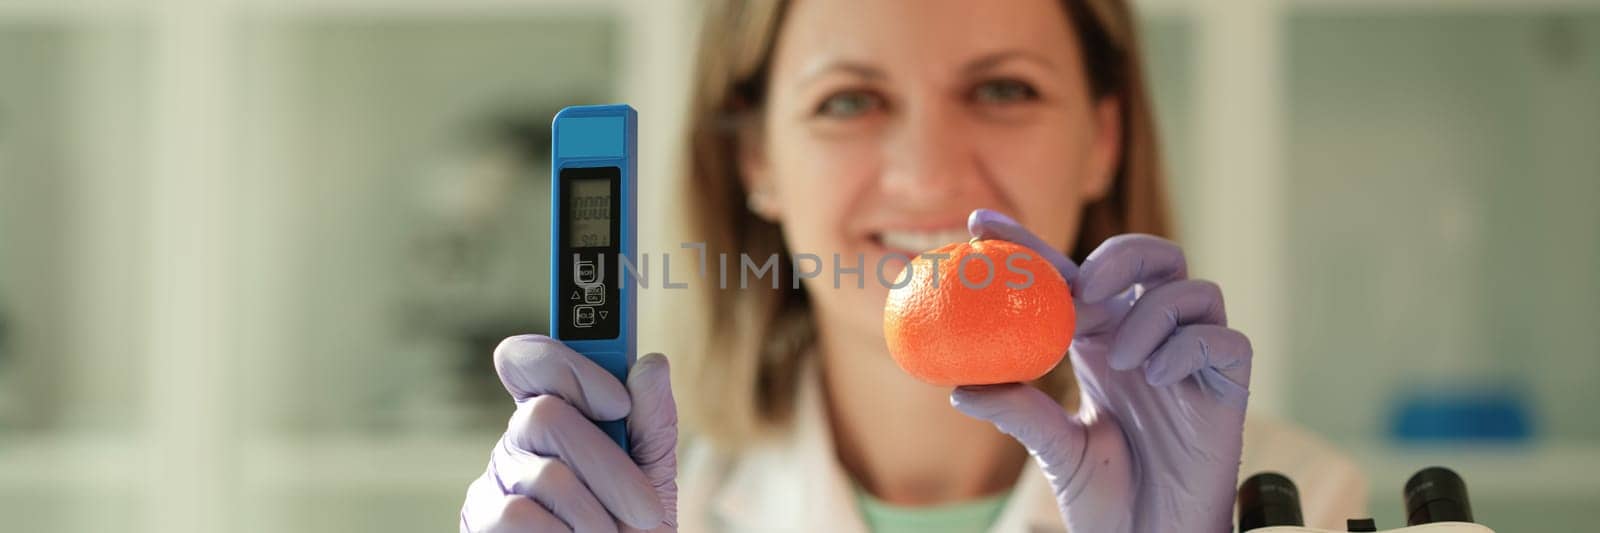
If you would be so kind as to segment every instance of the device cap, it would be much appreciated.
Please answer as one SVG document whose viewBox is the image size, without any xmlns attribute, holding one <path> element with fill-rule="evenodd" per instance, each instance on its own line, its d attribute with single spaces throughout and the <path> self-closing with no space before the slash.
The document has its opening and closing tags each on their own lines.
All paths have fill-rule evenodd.
<svg viewBox="0 0 1600 533">
<path fill-rule="evenodd" d="M 1463 479 L 1453 471 L 1447 468 L 1435 466 L 1423 469 L 1412 476 L 1405 484 L 1404 495 L 1408 526 L 1440 522 L 1472 522 L 1472 517 L 1466 487 Z"/>
<path fill-rule="evenodd" d="M 1274 526 L 1304 526 L 1297 487 L 1288 477 L 1275 472 L 1263 472 L 1254 475 L 1244 481 L 1238 491 L 1238 505 L 1240 531 L 1245 532 L 1260 528 Z"/>
</svg>

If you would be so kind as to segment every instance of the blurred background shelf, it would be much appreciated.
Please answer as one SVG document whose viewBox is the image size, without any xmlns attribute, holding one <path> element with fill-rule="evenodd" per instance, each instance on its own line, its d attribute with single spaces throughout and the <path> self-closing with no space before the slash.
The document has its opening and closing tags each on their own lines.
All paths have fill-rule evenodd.
<svg viewBox="0 0 1600 533">
<path fill-rule="evenodd" d="M 1404 515 L 1402 489 L 1406 480 L 1415 472 L 1427 466 L 1444 465 L 1460 473 L 1467 482 L 1475 519 L 1500 531 L 1586 531 L 1592 528 L 1597 512 L 1594 508 L 1600 484 L 1596 479 L 1594 465 L 1600 464 L 1600 448 L 1588 442 L 1554 443 L 1518 448 L 1485 447 L 1464 449 L 1400 448 L 1381 446 L 1363 446 L 1348 448 L 1369 475 L 1369 511 L 1385 528 L 1403 525 Z"/>
<path fill-rule="evenodd" d="M 57 493 L 68 494 L 89 486 L 99 486 L 114 490 L 133 491 L 139 484 L 141 457 L 140 446 L 124 436 L 51 434 L 38 436 L 0 438 L 0 493 L 11 494 L 23 492 Z"/>
<path fill-rule="evenodd" d="M 1600 482 L 1591 470 L 1581 466 L 1600 464 L 1600 447 L 1587 442 L 1557 442 L 1540 445 L 1520 446 L 1465 446 L 1457 448 L 1403 447 L 1370 445 L 1347 448 L 1371 476 L 1374 499 L 1386 498 L 1399 501 L 1404 481 L 1417 471 L 1428 466 L 1443 465 L 1457 471 L 1468 481 L 1470 494 L 1491 501 L 1502 499 L 1540 499 L 1593 501 L 1592 496 L 1600 493 Z"/>
<path fill-rule="evenodd" d="M 468 483 L 482 473 L 490 450 L 498 439 L 498 434 L 479 432 L 469 435 L 458 435 L 442 438 L 383 439 L 361 434 L 310 438 L 264 443 L 246 448 L 245 471 L 247 477 L 275 490 L 301 490 L 313 488 L 330 491 L 391 490 L 417 490 L 426 491 L 452 487 L 463 494 Z"/>
</svg>

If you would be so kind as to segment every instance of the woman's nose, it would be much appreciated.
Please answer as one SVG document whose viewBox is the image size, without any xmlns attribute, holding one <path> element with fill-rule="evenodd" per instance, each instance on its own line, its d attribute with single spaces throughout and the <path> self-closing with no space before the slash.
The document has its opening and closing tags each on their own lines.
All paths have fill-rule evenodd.
<svg viewBox="0 0 1600 533">
<path fill-rule="evenodd" d="M 977 178 L 977 157 L 973 149 L 973 143 L 961 126 L 959 119 L 951 114 L 931 111 L 904 115 L 886 145 L 885 164 L 882 170 L 881 183 L 884 193 L 888 198 L 914 206 L 929 206 L 947 203 L 965 193 L 965 189 Z"/>
</svg>

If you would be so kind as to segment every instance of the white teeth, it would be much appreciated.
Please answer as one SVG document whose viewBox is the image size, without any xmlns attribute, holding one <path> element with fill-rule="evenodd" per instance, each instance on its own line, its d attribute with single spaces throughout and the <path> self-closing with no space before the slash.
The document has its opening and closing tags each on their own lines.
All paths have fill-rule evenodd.
<svg viewBox="0 0 1600 533">
<path fill-rule="evenodd" d="M 935 249 L 948 244 L 969 240 L 970 235 L 965 228 L 958 228 L 934 231 L 885 231 L 880 234 L 882 243 L 887 247 L 892 249 L 920 253 Z"/>
</svg>

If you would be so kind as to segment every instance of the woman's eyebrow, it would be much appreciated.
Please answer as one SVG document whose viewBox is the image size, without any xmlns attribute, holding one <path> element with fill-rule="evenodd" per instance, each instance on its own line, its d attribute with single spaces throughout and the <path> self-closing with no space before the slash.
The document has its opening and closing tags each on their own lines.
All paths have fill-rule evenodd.
<svg viewBox="0 0 1600 533">
<path fill-rule="evenodd" d="M 828 74 L 835 73 L 841 73 L 871 81 L 881 81 L 887 77 L 884 71 L 872 65 L 862 62 L 847 60 L 833 60 L 818 63 L 803 71 L 799 82 L 799 86 L 805 86 Z"/>
<path fill-rule="evenodd" d="M 1026 50 L 1005 50 L 986 54 L 968 62 L 963 68 L 963 72 L 970 75 L 984 72 L 1009 61 L 1016 60 L 1034 63 L 1049 69 L 1054 69 L 1057 65 L 1046 57 Z"/>
</svg>

